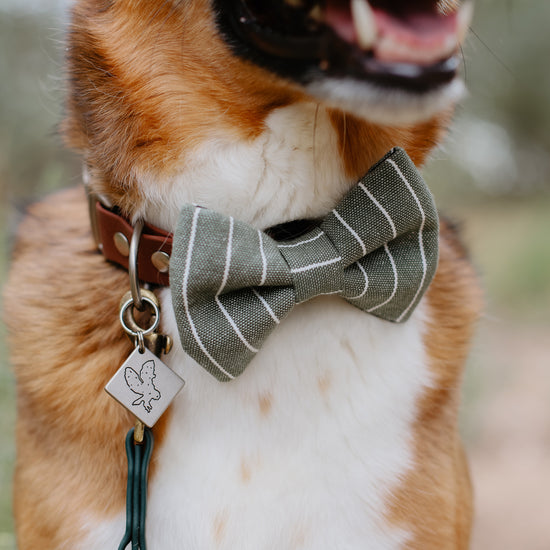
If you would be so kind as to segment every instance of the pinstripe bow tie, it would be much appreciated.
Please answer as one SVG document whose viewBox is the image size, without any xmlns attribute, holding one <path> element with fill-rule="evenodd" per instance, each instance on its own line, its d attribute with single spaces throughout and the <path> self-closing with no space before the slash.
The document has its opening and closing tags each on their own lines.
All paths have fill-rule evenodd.
<svg viewBox="0 0 550 550">
<path fill-rule="evenodd" d="M 395 148 L 376 164 L 315 229 L 291 241 L 277 242 L 264 233 L 240 221 L 200 207 L 188 205 L 183 208 L 175 236 L 170 266 L 171 292 L 182 345 L 185 351 L 219 380 L 227 381 L 241 374 L 271 332 L 296 304 L 320 295 L 339 294 L 351 304 L 367 312 L 390 321 L 401 322 L 408 318 L 431 282 L 438 263 L 438 218 L 432 196 L 412 162 L 402 149 Z"/>
</svg>

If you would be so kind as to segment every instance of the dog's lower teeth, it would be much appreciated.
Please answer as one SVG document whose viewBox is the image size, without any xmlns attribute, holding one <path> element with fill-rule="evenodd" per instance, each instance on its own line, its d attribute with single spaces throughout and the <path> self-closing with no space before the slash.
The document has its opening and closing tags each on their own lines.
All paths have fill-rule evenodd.
<svg viewBox="0 0 550 550">
<path fill-rule="evenodd" d="M 359 46 L 364 50 L 371 49 L 375 42 L 377 37 L 377 28 L 372 8 L 366 0 L 351 0 L 351 10 L 355 29 Z"/>
</svg>

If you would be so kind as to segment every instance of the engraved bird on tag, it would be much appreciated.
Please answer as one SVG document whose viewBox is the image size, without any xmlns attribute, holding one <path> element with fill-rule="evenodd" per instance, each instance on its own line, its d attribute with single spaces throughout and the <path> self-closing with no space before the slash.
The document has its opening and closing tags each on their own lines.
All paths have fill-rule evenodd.
<svg viewBox="0 0 550 550">
<path fill-rule="evenodd" d="M 155 371 L 155 363 L 152 359 L 144 363 L 139 374 L 135 370 L 130 367 L 126 367 L 124 374 L 127 385 L 133 392 L 140 396 L 131 405 L 143 404 L 143 406 L 147 412 L 151 412 L 152 408 L 151 401 L 156 401 L 161 398 L 161 394 L 154 385 Z"/>
<path fill-rule="evenodd" d="M 177 394 L 181 390 L 185 383 L 181 378 L 148 349 L 144 349 L 142 353 L 137 347 L 108 383 L 105 388 L 106 392 L 132 413 L 148 427 L 152 427 L 168 407 Z"/>
</svg>

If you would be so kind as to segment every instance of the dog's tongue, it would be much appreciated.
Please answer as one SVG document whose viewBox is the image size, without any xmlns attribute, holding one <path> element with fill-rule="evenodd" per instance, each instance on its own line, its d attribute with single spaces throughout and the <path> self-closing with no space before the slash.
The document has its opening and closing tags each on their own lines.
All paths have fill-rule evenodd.
<svg viewBox="0 0 550 550">
<path fill-rule="evenodd" d="M 334 32 L 347 42 L 356 45 L 366 51 L 372 51 L 378 60 L 385 62 L 418 64 L 422 65 L 431 64 L 449 57 L 455 50 L 459 41 L 459 19 L 458 12 L 446 15 L 433 11 L 416 12 L 412 10 L 397 14 L 392 14 L 385 10 L 371 7 L 367 0 L 328 0 L 325 15 L 325 23 L 332 28 Z"/>
</svg>

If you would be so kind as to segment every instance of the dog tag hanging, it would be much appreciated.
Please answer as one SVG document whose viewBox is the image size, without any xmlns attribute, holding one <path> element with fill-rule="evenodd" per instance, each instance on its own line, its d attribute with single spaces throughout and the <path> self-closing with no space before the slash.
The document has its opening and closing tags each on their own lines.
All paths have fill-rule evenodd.
<svg viewBox="0 0 550 550">
<path fill-rule="evenodd" d="M 148 328 L 141 328 L 134 318 L 134 300 L 130 292 L 123 297 L 120 308 L 120 320 L 125 332 L 135 341 L 135 349 L 107 384 L 105 390 L 116 400 L 147 426 L 151 428 L 165 411 L 178 393 L 183 387 L 185 382 L 157 356 L 163 353 L 167 353 L 170 347 L 168 338 L 155 332 L 159 323 L 160 312 L 158 300 L 154 293 L 141 289 L 141 299 L 150 309 L 150 315 L 152 322 Z M 158 355 L 148 349 L 146 344 L 154 350 Z"/>
<path fill-rule="evenodd" d="M 175 372 L 162 362 L 159 358 L 146 348 L 141 351 L 137 345 L 134 350 L 105 387 L 106 391 L 116 400 L 147 426 L 152 427 L 168 407 L 185 383 Z"/>
</svg>

